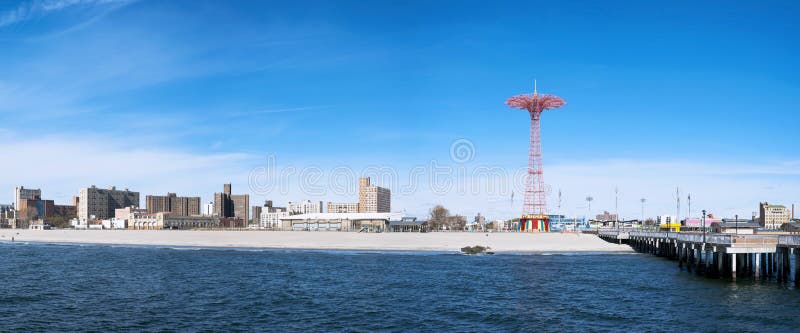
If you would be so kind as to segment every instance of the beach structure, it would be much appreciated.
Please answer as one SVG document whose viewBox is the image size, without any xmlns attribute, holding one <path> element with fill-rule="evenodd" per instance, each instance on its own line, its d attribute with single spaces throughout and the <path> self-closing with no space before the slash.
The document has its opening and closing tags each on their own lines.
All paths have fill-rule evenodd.
<svg viewBox="0 0 800 333">
<path fill-rule="evenodd" d="M 157 224 L 163 229 L 183 230 L 198 229 L 206 229 L 219 228 L 223 225 L 221 221 L 227 219 L 227 220 L 244 221 L 240 218 L 222 218 L 214 216 L 188 216 L 176 215 L 169 213 L 157 213 L 156 216 Z"/>
<path fill-rule="evenodd" d="M 389 221 L 389 225 L 388 232 L 425 232 L 428 228 L 428 222 L 426 221 L 417 220 L 416 217 L 404 217 L 397 221 Z"/>
<path fill-rule="evenodd" d="M 388 230 L 391 221 L 402 221 L 403 213 L 314 213 L 310 214 L 291 215 L 281 218 L 282 225 L 296 231 L 306 230 L 307 231 L 347 231 L 370 232 L 383 232 Z"/>
<path fill-rule="evenodd" d="M 758 223 L 750 220 L 734 220 L 724 219 L 719 222 L 712 222 L 710 225 L 711 231 L 712 233 L 733 234 L 756 234 L 760 226 Z"/>
<path fill-rule="evenodd" d="M 548 215 L 546 200 L 546 190 L 543 178 L 542 153 L 540 129 L 541 112 L 550 109 L 559 108 L 565 105 L 565 101 L 557 96 L 546 94 L 539 95 L 534 81 L 534 94 L 523 94 L 510 97 L 506 102 L 508 106 L 528 111 L 530 118 L 530 137 L 528 159 L 528 170 L 525 180 L 525 190 L 523 202 L 523 210 L 519 225 L 520 231 L 549 231 Z"/>
</svg>

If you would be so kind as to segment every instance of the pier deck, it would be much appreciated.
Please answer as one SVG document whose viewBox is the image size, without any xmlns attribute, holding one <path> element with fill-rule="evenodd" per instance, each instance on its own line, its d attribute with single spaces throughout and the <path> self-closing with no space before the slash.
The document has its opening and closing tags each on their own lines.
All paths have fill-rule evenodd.
<svg viewBox="0 0 800 333">
<path fill-rule="evenodd" d="M 749 235 L 702 233 L 672 232 L 626 230 L 600 230 L 597 235 L 606 241 L 629 245 L 636 251 L 669 258 L 678 261 L 680 267 L 685 267 L 711 277 L 731 277 L 734 281 L 737 277 L 774 278 L 781 282 L 788 281 L 793 275 L 795 284 L 800 284 L 800 249 L 800 235 Z"/>
</svg>

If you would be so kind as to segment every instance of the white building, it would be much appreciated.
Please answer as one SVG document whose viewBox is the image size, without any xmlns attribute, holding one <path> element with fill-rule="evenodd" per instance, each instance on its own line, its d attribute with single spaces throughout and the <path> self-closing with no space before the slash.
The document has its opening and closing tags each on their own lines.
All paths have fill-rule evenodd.
<svg viewBox="0 0 800 333">
<path fill-rule="evenodd" d="M 770 204 L 766 202 L 761 202 L 759 208 L 760 216 L 758 222 L 763 228 L 770 230 L 775 230 L 780 229 L 781 225 L 785 223 L 791 222 L 791 211 L 786 206 Z"/>
<path fill-rule="evenodd" d="M 282 224 L 287 227 L 290 226 L 292 230 L 325 231 L 347 231 L 370 232 L 383 232 L 389 229 L 390 222 L 403 220 L 403 213 L 313 213 L 309 214 L 292 215 L 282 218 Z"/>
<path fill-rule="evenodd" d="M 280 211 L 272 212 L 262 212 L 260 215 L 259 228 L 266 229 L 282 229 L 283 227 L 281 219 L 290 216 L 288 212 L 284 210 Z"/>
<path fill-rule="evenodd" d="M 123 219 L 120 219 L 115 217 L 115 218 L 103 220 L 101 222 L 102 227 L 103 225 L 103 229 L 126 229 L 127 225 L 127 220 Z"/>
<path fill-rule="evenodd" d="M 214 203 L 212 202 L 210 202 L 202 206 L 202 215 L 207 216 L 213 216 L 214 214 Z"/>
<path fill-rule="evenodd" d="M 306 200 L 299 202 L 288 202 L 287 210 L 291 215 L 304 214 L 322 213 L 323 205 L 323 201 L 314 201 Z"/>
<path fill-rule="evenodd" d="M 665 215 L 661 216 L 657 216 L 657 220 L 658 224 L 662 227 L 670 227 L 670 225 L 674 225 L 676 224 L 680 225 L 680 221 L 678 221 L 676 216 L 672 215 Z"/>
</svg>

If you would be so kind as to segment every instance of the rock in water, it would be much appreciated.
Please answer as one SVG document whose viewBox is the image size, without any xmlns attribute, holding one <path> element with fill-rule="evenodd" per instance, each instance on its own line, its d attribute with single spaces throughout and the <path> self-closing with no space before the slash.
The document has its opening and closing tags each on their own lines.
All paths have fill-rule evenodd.
<svg viewBox="0 0 800 333">
<path fill-rule="evenodd" d="M 480 254 L 491 248 L 478 245 L 474 246 L 471 246 L 473 247 L 468 246 L 461 248 L 461 251 L 465 254 L 471 254 L 469 255 L 476 254 Z"/>
</svg>

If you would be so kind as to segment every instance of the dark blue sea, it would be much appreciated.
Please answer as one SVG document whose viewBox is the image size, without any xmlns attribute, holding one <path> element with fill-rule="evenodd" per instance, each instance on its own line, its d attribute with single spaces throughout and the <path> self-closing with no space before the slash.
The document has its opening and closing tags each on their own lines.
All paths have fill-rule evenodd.
<svg viewBox="0 0 800 333">
<path fill-rule="evenodd" d="M 429 332 L 578 332 L 587 331 L 672 332 L 759 332 L 800 331 L 800 290 L 773 282 L 726 281 L 703 278 L 679 269 L 675 262 L 642 254 L 563 254 L 470 256 L 448 253 L 212 249 L 0 243 L 0 331 L 34 332 L 39 331 L 245 331 L 362 332 L 424 331 Z"/>
</svg>

